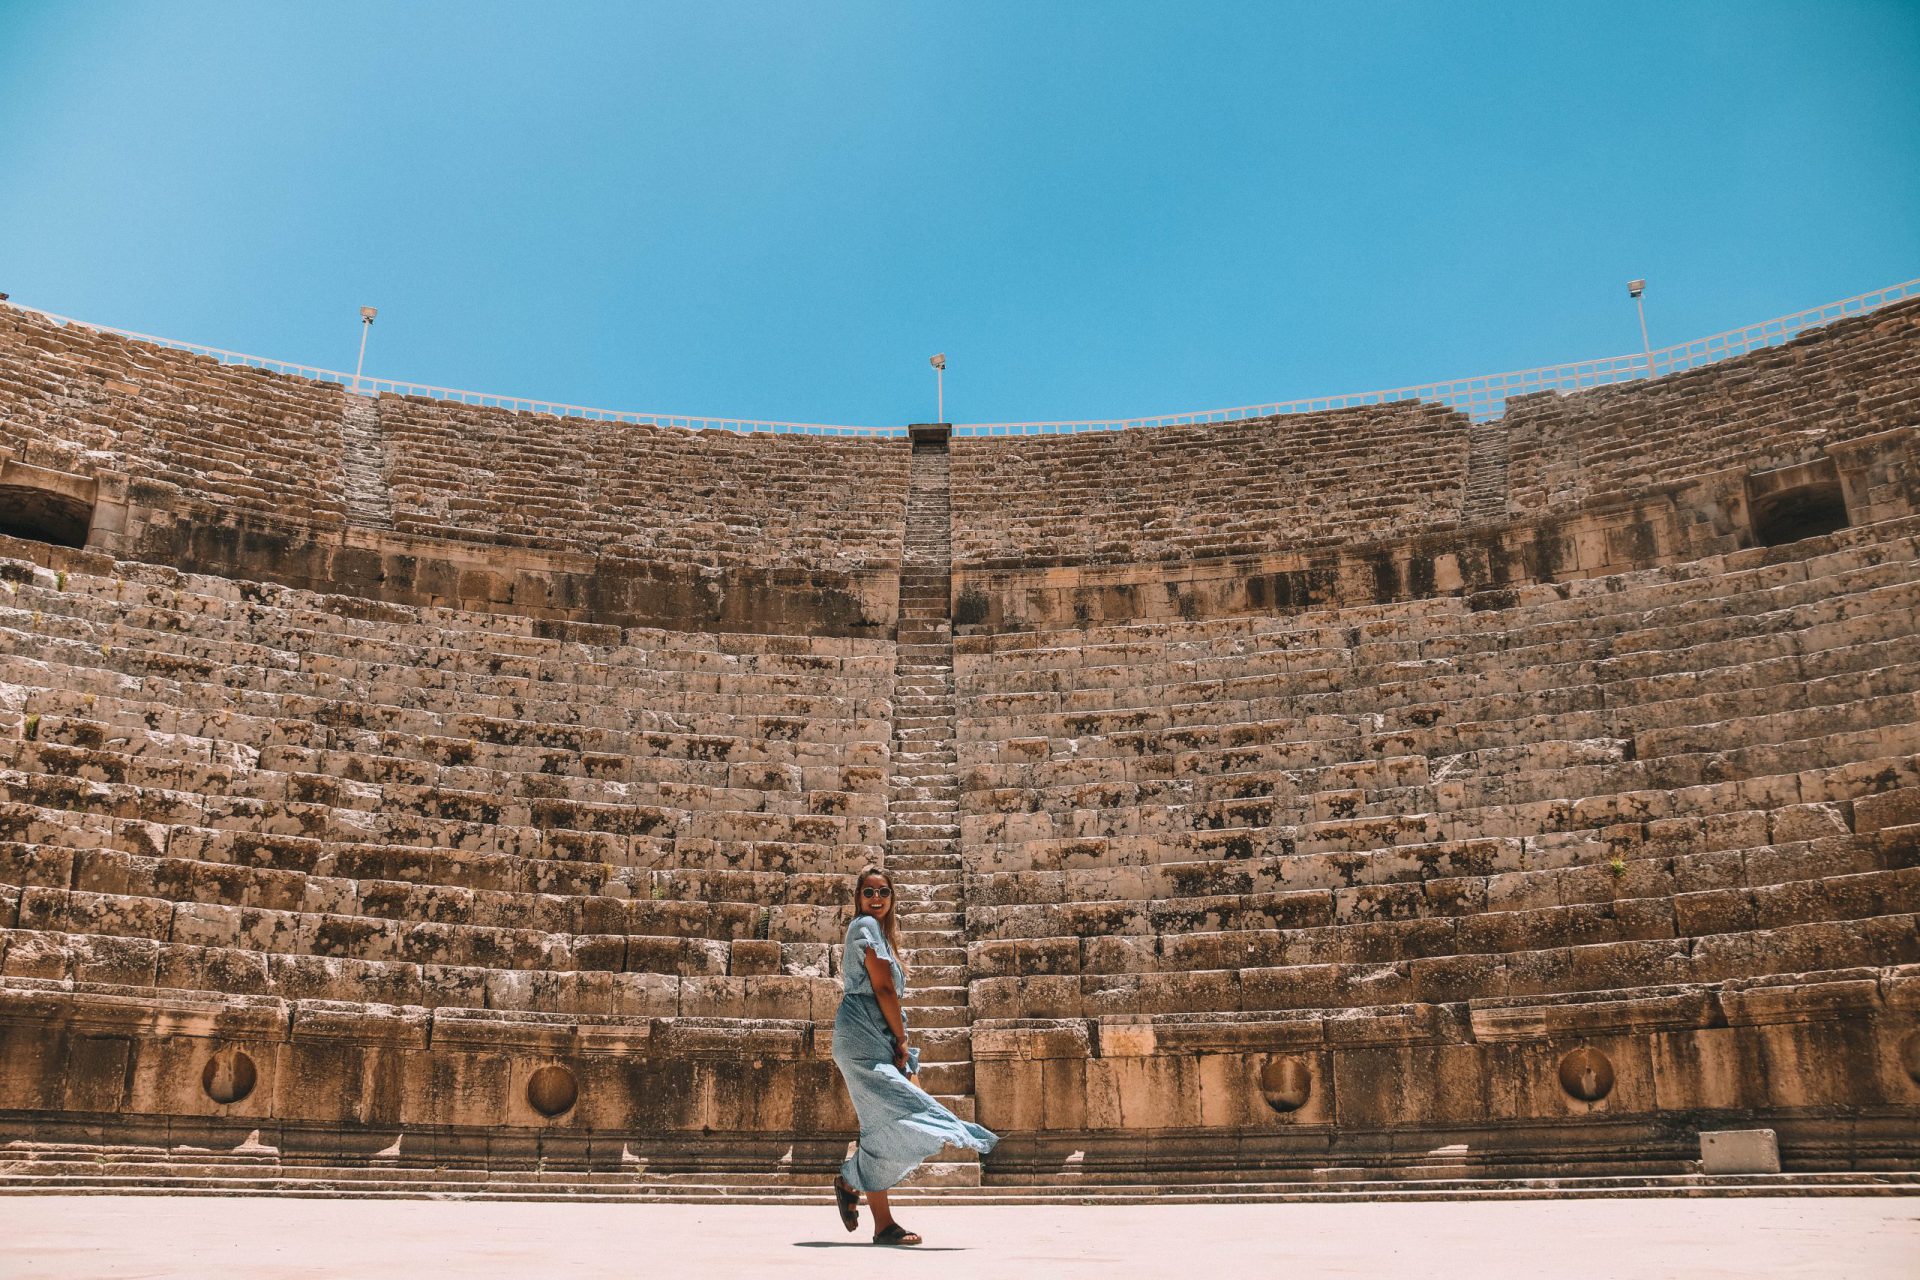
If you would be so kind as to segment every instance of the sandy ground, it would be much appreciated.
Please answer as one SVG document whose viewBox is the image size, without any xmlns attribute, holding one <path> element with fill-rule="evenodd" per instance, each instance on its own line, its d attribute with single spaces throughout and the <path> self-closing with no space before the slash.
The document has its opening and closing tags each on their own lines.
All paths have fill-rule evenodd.
<svg viewBox="0 0 1920 1280">
<path fill-rule="evenodd" d="M 877 1249 L 842 1231 L 830 1208 L 36 1196 L 0 1198 L 0 1276 L 8 1280 L 77 1280 L 223 1276 L 260 1280 L 377 1276 L 402 1280 L 686 1276 L 1119 1278 L 1346 1277 L 1501 1280 L 1560 1275 L 1585 1279 L 1817 1277 L 1821 1280 L 1920 1277 L 1920 1198 L 1584 1200 L 1486 1203 L 1015 1207 L 919 1207 L 899 1217 L 928 1238 L 920 1250 Z"/>
</svg>

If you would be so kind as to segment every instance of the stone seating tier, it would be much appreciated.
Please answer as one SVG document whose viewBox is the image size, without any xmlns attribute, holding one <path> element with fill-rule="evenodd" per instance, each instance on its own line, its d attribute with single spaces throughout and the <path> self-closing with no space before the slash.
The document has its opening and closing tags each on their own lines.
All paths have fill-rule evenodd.
<svg viewBox="0 0 1920 1280">
<path fill-rule="evenodd" d="M 0 306 L 0 419 L 8 426 L 2 443 L 30 465 L 91 475 L 102 468 L 172 485 L 237 514 L 330 527 L 340 527 L 347 517 L 340 423 L 344 394 L 337 386 L 278 375 L 74 326 L 59 326 L 31 313 Z"/>
<path fill-rule="evenodd" d="M 1575 395 L 1541 394 L 1510 401 L 1503 422 L 1509 436 L 1509 511 L 1526 516 L 1694 479 L 1710 469 L 1776 466 L 1816 455 L 1825 446 L 1920 422 L 1920 299 L 1912 299 L 1808 332 L 1785 344 L 1655 380 L 1589 389 Z"/>
<path fill-rule="evenodd" d="M 0 974 L 16 979 L 354 1002 L 652 1017 L 812 1018 L 831 999 L 848 875 L 882 854 L 892 654 L 872 641 L 583 629 L 602 644 L 535 635 L 531 621 L 388 608 L 372 619 L 332 612 L 310 594 L 128 567 L 117 577 L 0 563 L 0 716 L 9 735 L 0 767 L 0 882 L 6 883 Z"/>
<path fill-rule="evenodd" d="M 899 566 L 903 536 L 909 446 L 902 441 L 678 429 L 574 419 L 390 395 L 379 400 L 379 428 L 383 437 L 395 527 L 406 532 L 461 539 L 494 538 L 520 545 L 592 549 L 599 555 L 659 562 L 707 565 L 783 565 L 850 570 Z"/>
<path fill-rule="evenodd" d="M 94 505 L 87 552 L 0 541 L 0 1079 L 0 1136 L 249 1151 L 256 1141 L 362 1161 L 582 1162 L 791 1173 L 831 1169 L 852 1123 L 828 1052 L 850 873 L 881 862 L 897 877 L 927 1085 L 1006 1134 L 994 1172 L 1399 1168 L 1668 1168 L 1679 1114 L 1777 1123 L 1783 1152 L 1810 1168 L 1911 1160 L 1920 1032 L 1920 535 L 1911 426 L 1920 304 L 1904 304 L 1756 355 L 1640 387 L 1518 400 L 1502 424 L 1405 402 L 1247 423 L 1034 440 L 889 441 L 740 436 L 592 423 L 386 395 L 374 400 L 0 311 L 0 463 L 24 528 Z M 1785 545 L 1769 501 L 1809 526 L 1858 525 Z"/>
<path fill-rule="evenodd" d="M 1460 600 L 1189 623 L 964 638 L 956 642 L 972 1003 L 987 1020 L 1317 1009 L 1564 993 L 1658 981 L 1695 983 L 1919 958 L 1920 861 L 1920 655 L 1911 628 L 1920 593 L 1920 545 L 1911 520 L 1831 535 L 1791 558 L 1764 552 L 1519 593 L 1493 614 Z"/>
<path fill-rule="evenodd" d="M 1468 420 L 1439 405 L 1409 402 L 1218 424 L 1025 439 L 965 438 L 955 441 L 952 456 L 955 565 L 962 568 L 1025 568 L 1057 564 L 1126 564 L 1238 555 L 1311 544 L 1382 538 L 1417 528 L 1441 528 L 1460 521 L 1467 487 Z"/>
</svg>

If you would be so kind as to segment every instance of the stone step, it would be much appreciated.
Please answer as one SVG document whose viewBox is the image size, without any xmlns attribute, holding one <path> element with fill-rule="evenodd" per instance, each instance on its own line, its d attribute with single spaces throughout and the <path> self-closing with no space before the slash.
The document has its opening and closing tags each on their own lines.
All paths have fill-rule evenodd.
<svg viewBox="0 0 1920 1280">
<path fill-rule="evenodd" d="M 939 910 L 951 912 L 962 909 L 956 906 L 934 904 L 958 902 L 964 898 L 963 881 L 956 877 L 932 881 L 910 877 L 904 879 L 896 877 L 896 887 L 902 896 L 902 910 Z M 926 904 L 909 908 L 906 903 Z"/>
<path fill-rule="evenodd" d="M 974 1073 L 972 1062 L 950 1062 L 928 1063 L 923 1056 L 920 1074 L 922 1087 L 930 1093 L 966 1094 L 971 1092 L 974 1086 Z"/>
<path fill-rule="evenodd" d="M 908 914 L 918 915 L 927 912 L 942 912 L 950 914 L 963 914 L 963 909 L 959 904 L 964 894 L 956 883 L 930 885 L 896 879 L 895 885 L 900 897 L 899 907 L 903 921 Z"/>
<path fill-rule="evenodd" d="M 965 967 L 966 954 L 964 946 L 907 946 L 903 944 L 902 949 L 909 965 L 914 967 L 916 974 L 924 966 Z"/>
<path fill-rule="evenodd" d="M 965 917 L 963 912 L 909 912 L 903 910 L 898 917 L 903 930 L 918 932 L 936 930 L 946 930 L 959 931 L 964 929 Z"/>
<path fill-rule="evenodd" d="M 903 921 L 907 915 L 918 915 L 929 912 L 941 912 L 949 914 L 964 913 L 958 904 L 963 894 L 957 884 L 927 885 L 896 879 L 895 886 L 900 898 L 899 905 Z"/>
<path fill-rule="evenodd" d="M 958 854 L 920 851 L 916 852 L 889 853 L 887 860 L 888 870 L 948 870 L 953 868 L 958 861 Z"/>
<path fill-rule="evenodd" d="M 965 1028 L 969 1021 L 967 1009 L 953 1006 L 943 1006 L 917 1007 L 909 1005 L 909 1032 L 925 1028 Z"/>
<path fill-rule="evenodd" d="M 958 842 L 954 840 L 889 840 L 887 846 L 887 857 L 890 866 L 910 867 L 916 864 L 900 860 L 932 856 L 933 857 L 958 856 Z"/>
<path fill-rule="evenodd" d="M 971 1031 L 966 1028 L 934 1028 L 912 1034 L 913 1042 L 921 1047 L 923 1061 L 934 1061 L 947 1062 L 971 1060 Z"/>
<path fill-rule="evenodd" d="M 972 1093 L 962 1095 L 934 1095 L 937 1099 L 960 1119 L 977 1122 L 976 1100 Z"/>
<path fill-rule="evenodd" d="M 949 876 L 932 880 L 921 878 L 931 873 L 906 871 L 896 867 L 891 870 L 896 887 L 904 895 L 910 894 L 926 900 L 944 899 L 961 900 L 964 896 L 958 871 Z"/>
<path fill-rule="evenodd" d="M 910 988 L 903 1002 L 905 1008 L 920 1009 L 965 1007 L 966 1001 L 966 987 L 959 985 L 947 986 L 924 986 Z M 909 940 L 915 937 L 915 931 L 902 930 L 902 946 L 910 948 L 915 944 Z"/>
<path fill-rule="evenodd" d="M 887 870 L 892 871 L 936 871 L 945 875 L 960 875 L 962 870 L 959 852 L 947 852 L 947 854 L 899 854 L 887 859 Z"/>
<path fill-rule="evenodd" d="M 959 1158 L 975 1153 L 949 1150 L 917 1167 L 900 1186 L 904 1189 L 920 1188 L 941 1189 L 977 1188 L 981 1186 L 981 1167 L 977 1158 L 969 1161 Z"/>
<path fill-rule="evenodd" d="M 948 965 L 915 964 L 909 954 L 912 981 L 916 984 L 944 985 L 942 986 L 963 985 L 967 982 L 967 972 L 964 964 Z"/>
<path fill-rule="evenodd" d="M 894 1193 L 895 1206 L 1109 1205 L 1117 1207 L 1206 1204 L 1503 1202 L 1585 1199 L 1920 1196 L 1920 1177 L 1900 1172 L 1858 1174 L 1796 1171 L 1774 1175 L 1654 1174 L 1622 1177 L 1404 1178 L 1363 1177 L 1375 1170 L 1308 1170 L 1295 1180 L 1275 1180 L 1270 1170 L 1169 1171 L 1125 1180 L 1076 1172 L 1008 1175 L 956 1158 L 923 1165 L 930 1182 L 906 1181 Z M 93 1162 L 35 1174 L 17 1171 L 40 1162 L 24 1163 L 0 1178 L 0 1195 L 215 1196 L 256 1199 L 281 1195 L 317 1199 L 515 1201 L 570 1203 L 676 1203 L 700 1205 L 807 1205 L 828 1214 L 833 1204 L 829 1170 L 748 1174 L 594 1174 L 570 1171 L 459 1170 L 368 1166 L 201 1166 L 173 1160 L 136 1174 L 103 1173 L 123 1166 Z M 975 1119 L 972 1097 L 950 1096 L 936 1099 L 962 1119 Z"/>
</svg>

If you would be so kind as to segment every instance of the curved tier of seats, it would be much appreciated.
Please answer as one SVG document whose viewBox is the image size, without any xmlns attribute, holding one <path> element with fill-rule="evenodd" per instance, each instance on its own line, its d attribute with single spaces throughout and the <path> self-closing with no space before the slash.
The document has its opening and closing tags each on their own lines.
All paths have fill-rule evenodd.
<svg viewBox="0 0 1920 1280">
<path fill-rule="evenodd" d="M 597 553 L 652 562 L 854 570 L 899 566 L 907 476 L 907 445 L 902 441 L 679 429 L 546 416 L 387 394 L 377 405 L 395 528 L 428 536 L 505 541 L 520 545 L 594 549 Z"/>
<path fill-rule="evenodd" d="M 998 1157 L 1004 1170 L 1047 1171 L 1071 1146 L 1088 1172 L 1206 1161 L 1182 1132 L 1234 1131 L 1239 1162 L 1302 1168 L 1336 1150 L 1363 1164 L 1427 1135 L 1473 1166 L 1525 1161 L 1557 1146 L 1566 1162 L 1643 1158 L 1663 1144 L 1646 1135 L 1630 1155 L 1580 1150 L 1578 1135 L 1502 1133 L 1599 1110 L 1616 1119 L 1693 1108 L 1771 1109 L 1807 1151 L 1847 1147 L 1814 1116 L 1842 1105 L 1891 1152 L 1920 1092 L 1898 1065 L 1911 1020 L 1885 1003 L 1901 967 L 1920 962 L 1920 523 L 1911 519 L 1770 550 L 1507 594 L 1266 617 L 965 637 L 956 642 L 969 968 L 982 1118 L 1035 1138 Z M 1730 1026 L 1758 987 L 1776 996 L 1772 1021 L 1817 1023 L 1836 1015 L 1800 991 L 1839 983 L 1858 1022 L 1809 1042 L 1826 1067 L 1803 1078 L 1739 1070 L 1730 1081 L 1648 1047 L 1663 1034 Z M 1556 1062 L 1575 1048 L 1603 1046 L 1619 1084 L 1589 1106 L 1551 1082 Z M 1262 1055 L 1286 1055 L 1304 1100 L 1261 1100 Z M 1920 969 L 1894 983 L 1910 1002 Z"/>
<path fill-rule="evenodd" d="M 75 326 L 59 326 L 33 313 L 0 305 L 0 443 L 20 462 L 61 472 L 118 473 L 192 494 L 235 516 L 336 528 L 347 520 L 340 426 L 344 392 L 336 385 L 286 377 Z"/>
<path fill-rule="evenodd" d="M 242 367 L 0 307 L 0 534 L 22 532 L 135 560 L 410 604 L 442 605 L 600 623 L 793 633 L 884 634 L 892 624 L 903 538 L 908 442 L 695 430 L 542 415 L 390 394 L 372 400 L 335 384 Z M 72 524 L 76 537 L 35 533 L 13 517 L 43 499 L 72 507 L 26 525 Z"/>
<path fill-rule="evenodd" d="M 1510 512 L 1531 515 L 1693 480 L 1712 468 L 1777 467 L 1817 455 L 1824 447 L 1920 423 L 1920 299 L 1909 300 L 1809 331 L 1789 343 L 1646 382 L 1599 387 L 1573 395 L 1545 394 L 1511 400 L 1502 422 L 1509 434 Z"/>
<path fill-rule="evenodd" d="M 1015 442 L 734 437 L 569 421 L 339 390 L 0 312 L 0 530 L 43 531 L 0 548 L 0 1137 L 74 1178 L 73 1150 L 219 1151 L 220 1159 L 499 1170 L 563 1163 L 622 1179 L 719 1168 L 757 1185 L 834 1168 L 854 1124 L 829 1055 L 849 874 L 880 862 L 898 877 L 927 1084 L 1005 1135 L 984 1173 L 998 1183 L 1133 1178 L 1674 1172 L 1706 1128 L 1771 1126 L 1797 1169 L 1910 1166 L 1920 1102 L 1920 462 L 1912 413 L 1920 304 L 1901 304 L 1750 357 L 1642 386 L 1523 401 L 1498 425 L 1411 403 L 1238 424 Z"/>
<path fill-rule="evenodd" d="M 1289 547 L 1379 539 L 1415 528 L 1441 527 L 1461 520 L 1467 487 L 1468 423 L 1465 415 L 1433 403 L 1402 403 L 1214 424 L 1017 439 L 963 438 L 953 445 L 954 558 L 957 567 L 992 569 L 1068 564 L 1141 564 L 1247 554 Z"/>
<path fill-rule="evenodd" d="M 802 1059 L 784 1102 L 790 1128 L 796 1090 L 821 1125 L 844 1124 L 829 1062 L 811 1050 L 811 1030 L 838 1002 L 837 957 L 850 874 L 881 857 L 894 657 L 883 642 L 589 628 L 364 604 L 123 564 L 53 570 L 9 558 L 0 574 L 0 995 L 39 1016 L 57 994 L 91 1008 L 95 1026 L 177 1015 L 204 1035 L 203 1058 L 231 1037 L 173 1010 L 180 997 L 273 1014 L 292 1030 L 241 1033 L 258 1065 L 290 1051 L 308 1017 L 333 1016 L 334 1038 L 364 1053 L 391 1016 L 420 1022 L 421 1043 L 528 1057 L 528 1033 L 550 1057 L 597 1035 L 665 1068 L 730 1044 L 742 1059 Z M 512 1118 L 503 1094 L 470 1107 L 409 1094 L 394 1117 L 484 1123 Z M 46 1028 L 16 1022 L 0 1041 L 1 1073 L 26 1081 Z M 695 1128 L 758 1128 L 695 1093 L 666 1108 Z M 339 1121 L 298 1101 L 311 1082 L 288 1079 L 270 1114 L 286 1124 Z M 182 1086 L 172 1108 L 200 1115 L 211 1105 Z M 619 1106 L 599 1098 L 573 1115 L 584 1126 Z"/>
</svg>

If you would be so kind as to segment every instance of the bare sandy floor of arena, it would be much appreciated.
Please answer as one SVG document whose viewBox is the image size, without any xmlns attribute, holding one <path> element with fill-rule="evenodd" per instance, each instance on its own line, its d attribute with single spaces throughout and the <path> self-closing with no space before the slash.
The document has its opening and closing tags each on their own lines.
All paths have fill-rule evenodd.
<svg viewBox="0 0 1920 1280">
<path fill-rule="evenodd" d="M 1465 1203 L 915 1208 L 900 1219 L 928 1236 L 921 1250 L 877 1249 L 842 1231 L 830 1208 L 85 1197 L 0 1198 L 0 1276 L 8 1280 L 78 1280 L 226 1276 L 258 1280 L 389 1277 L 399 1280 L 707 1276 L 882 1277 L 1180 1277 L 1184 1280 L 1227 1280 L 1234 1277 L 1420 1277 L 1424 1280 L 1533 1280 L 1544 1275 L 1610 1278 L 1814 1277 L 1835 1280 L 1920 1277 L 1920 1199 L 1884 1198 L 1557 1201 Z"/>
</svg>

